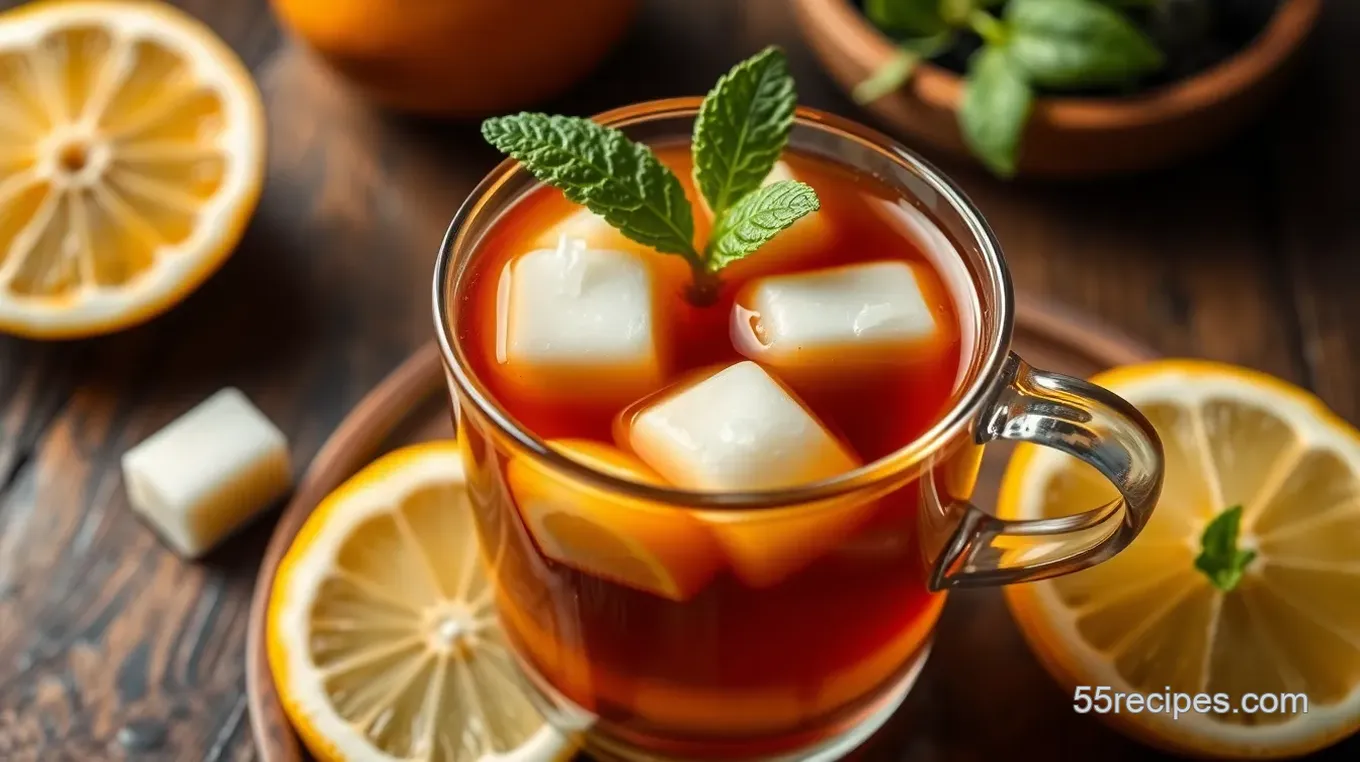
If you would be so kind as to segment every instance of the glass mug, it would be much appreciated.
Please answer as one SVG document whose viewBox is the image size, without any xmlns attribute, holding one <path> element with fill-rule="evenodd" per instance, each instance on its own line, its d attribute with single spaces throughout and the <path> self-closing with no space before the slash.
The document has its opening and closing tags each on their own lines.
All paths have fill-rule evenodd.
<svg viewBox="0 0 1360 762">
<path fill-rule="evenodd" d="M 1022 582 L 1068 573 L 1106 560 L 1128 545 L 1149 520 L 1164 477 L 1161 444 L 1147 420 L 1118 396 L 1084 381 L 1035 369 L 1010 351 L 1014 305 L 1012 287 L 998 244 L 977 211 L 958 189 L 924 161 L 881 134 L 832 115 L 800 107 L 788 147 L 879 178 L 925 213 L 933 241 L 958 253 L 970 275 L 973 303 L 963 305 L 972 336 L 953 407 L 917 441 L 856 470 L 803 487 L 758 493 L 695 492 L 641 484 L 563 456 L 516 422 L 475 378 L 456 328 L 470 262 L 503 211 L 538 184 L 516 161 L 504 161 L 479 185 L 453 219 L 437 260 L 434 288 L 435 318 L 469 479 L 469 491 L 505 634 L 536 704 L 550 722 L 581 734 L 595 756 L 624 759 L 833 759 L 854 748 L 881 726 L 903 700 L 924 663 L 945 594 L 950 588 Z M 552 485 L 548 498 L 603 517 L 700 515 L 753 543 L 778 535 L 832 539 L 813 566 L 771 586 L 755 589 L 722 579 L 689 600 L 675 601 L 619 587 L 555 563 L 539 551 L 516 503 L 527 499 L 507 474 L 528 467 Z M 969 503 L 985 442 L 1010 439 L 1058 448 L 1093 466 L 1115 486 L 1121 498 L 1072 516 L 1029 520 L 1000 520 Z M 695 98 L 641 103 L 595 117 L 641 142 L 687 141 L 701 100 Z M 822 531 L 862 505 L 886 503 L 905 507 L 892 521 L 844 539 Z M 611 552 L 606 540 L 594 552 Z"/>
</svg>

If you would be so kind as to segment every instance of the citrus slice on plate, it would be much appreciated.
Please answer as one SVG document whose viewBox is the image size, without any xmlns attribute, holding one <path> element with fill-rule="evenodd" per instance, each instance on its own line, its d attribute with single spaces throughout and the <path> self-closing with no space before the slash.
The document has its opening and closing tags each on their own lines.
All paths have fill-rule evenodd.
<svg viewBox="0 0 1360 762">
<path fill-rule="evenodd" d="M 1044 664 L 1087 708 L 1148 743 L 1174 751 L 1212 757 L 1283 758 L 1322 748 L 1360 728 L 1360 434 L 1307 392 L 1259 372 L 1210 362 L 1167 360 L 1115 369 L 1091 379 L 1135 404 L 1155 426 L 1165 445 L 1166 475 L 1162 497 L 1142 535 L 1112 560 L 1069 576 L 1006 588 L 1008 602 L 1024 635 Z M 1056 516 L 1113 499 L 1113 492 L 1095 472 L 1054 451 L 1027 447 L 1017 450 L 1003 481 L 998 513 L 1006 519 Z M 1167 700 L 1183 703 L 1175 713 Z M 1140 694 L 1131 708 L 1126 697 Z"/>
<path fill-rule="evenodd" d="M 410 446 L 390 453 L 358 473 L 319 504 L 293 542 L 276 573 L 267 618 L 268 659 L 282 705 L 312 754 L 325 762 L 398 759 L 445 762 L 562 760 L 575 750 L 571 741 L 546 724 L 532 704 L 494 614 L 492 589 L 483 571 L 459 450 L 452 442 Z"/>
<path fill-rule="evenodd" d="M 574 481 L 569 475 L 550 469 L 524 456 L 512 461 L 507 471 L 509 488 L 525 524 L 544 556 L 585 573 L 674 600 L 685 600 L 700 590 L 722 565 L 722 555 L 709 531 L 691 513 L 669 506 L 657 505 Z M 560 439 L 548 443 L 559 452 L 598 471 L 643 484 L 664 485 L 662 478 L 632 455 L 604 443 L 581 439 Z"/>
<path fill-rule="evenodd" d="M 263 174 L 264 117 L 258 92 L 241 60 L 205 26 L 160 2 L 41 2 L 0 15 L 0 331 L 40 338 L 80 337 L 115 331 L 152 317 L 185 297 L 224 261 L 237 243 L 256 204 Z"/>
</svg>

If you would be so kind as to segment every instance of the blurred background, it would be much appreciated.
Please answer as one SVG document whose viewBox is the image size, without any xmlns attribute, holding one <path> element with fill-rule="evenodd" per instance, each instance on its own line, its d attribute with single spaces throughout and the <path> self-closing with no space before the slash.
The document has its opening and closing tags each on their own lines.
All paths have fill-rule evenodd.
<svg viewBox="0 0 1360 762">
<path fill-rule="evenodd" d="M 1168 2 L 1158 11 L 1129 10 L 1131 22 L 1173 53 L 1153 66 L 1134 51 L 1098 72 L 1030 85 L 1036 98 L 1013 148 L 971 144 L 958 122 L 969 55 L 987 38 L 965 19 L 945 30 L 874 22 L 846 0 L 596 0 L 568 3 L 489 0 L 412 4 L 354 0 L 185 0 L 176 4 L 208 26 L 244 62 L 263 99 L 266 143 L 262 194 L 234 253 L 213 277 L 158 317 L 108 335 L 59 341 L 0 335 L 0 760 L 150 759 L 242 762 L 259 758 L 247 721 L 243 657 L 249 600 L 272 521 L 268 517 L 197 564 L 181 562 L 127 511 L 118 469 L 121 453 L 221 386 L 239 386 L 287 434 L 294 462 L 303 467 L 354 403 L 431 336 L 430 276 L 440 237 L 467 193 L 501 157 L 479 135 L 476 117 L 523 108 L 582 116 L 642 100 L 702 94 L 734 63 L 773 43 L 786 49 L 802 104 L 867 122 L 934 160 L 977 203 L 1001 241 L 1021 298 L 1098 320 L 1164 354 L 1204 357 L 1251 366 L 1310 388 L 1352 424 L 1360 418 L 1360 193 L 1360 88 L 1355 87 L 1360 4 L 1343 0 Z M 984 758 L 1005 753 L 1048 717 L 1070 717 L 1070 702 L 1032 661 L 1015 662 L 1020 637 L 1001 618 L 951 606 L 940 659 L 953 671 L 930 669 L 910 702 L 914 718 L 937 729 L 928 735 L 906 733 L 894 752 L 903 759 Z M 1095 722 L 1073 723 L 1048 751 L 1137 758 L 1144 753 Z M 1207 6 L 1230 7 L 1231 21 L 1204 21 Z"/>
</svg>

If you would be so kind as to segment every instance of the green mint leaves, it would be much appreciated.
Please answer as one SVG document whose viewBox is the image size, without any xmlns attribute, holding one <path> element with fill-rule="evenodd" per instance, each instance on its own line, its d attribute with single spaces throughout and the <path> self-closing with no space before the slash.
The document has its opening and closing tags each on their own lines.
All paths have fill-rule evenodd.
<svg viewBox="0 0 1360 762">
<path fill-rule="evenodd" d="M 710 209 L 718 215 L 748 193 L 759 187 L 775 164 L 787 141 L 794 117 L 796 94 L 784 55 L 772 47 L 739 64 L 721 78 L 704 100 L 694 128 L 693 141 L 694 171 L 696 182 Z"/>
<path fill-rule="evenodd" d="M 1092 0 L 1012 0 L 1005 11 L 1005 23 L 1011 34 L 1006 49 L 1019 70 L 1027 73 L 1031 81 L 1041 86 L 1053 88 L 1069 88 L 1120 85 L 1162 66 L 1162 55 L 1150 40 L 1116 9 Z"/>
<path fill-rule="evenodd" d="M 961 133 L 974 154 L 999 177 L 1014 175 L 1022 147 L 1022 136 L 1032 110 L 1036 89 L 1058 92 L 1100 87 L 1125 87 L 1164 67 L 1165 57 L 1147 35 L 1128 18 L 1122 6 L 1139 4 L 1106 0 L 1007 0 L 999 18 L 986 9 L 1003 4 L 998 0 L 866 0 L 865 13 L 879 28 L 896 38 L 902 52 L 858 86 L 852 95 L 863 104 L 877 99 L 906 83 L 918 63 L 948 52 L 963 35 L 971 34 L 983 43 L 970 59 L 959 117 Z"/>
<path fill-rule="evenodd" d="M 733 262 L 750 254 L 802 217 L 820 208 L 820 203 L 813 189 L 805 183 L 794 181 L 781 181 L 761 188 L 746 195 L 719 218 L 715 226 L 708 252 L 707 264 L 711 272 L 715 272 Z"/>
<path fill-rule="evenodd" d="M 486 141 L 520 162 L 540 181 L 558 188 L 574 203 L 582 204 L 631 239 L 663 253 L 677 254 L 696 261 L 699 256 L 693 247 L 694 223 L 691 209 L 679 181 L 670 170 L 662 165 L 648 148 L 630 141 L 619 131 L 604 127 L 588 119 L 530 113 L 487 119 L 481 126 Z"/>
<path fill-rule="evenodd" d="M 947 28 L 947 22 L 943 17 L 941 0 L 866 0 L 864 7 L 865 14 L 882 30 L 907 36 L 927 35 L 941 32 Z"/>
<path fill-rule="evenodd" d="M 1194 561 L 1195 567 L 1206 575 L 1213 585 L 1224 592 L 1232 591 L 1241 580 L 1246 568 L 1257 555 L 1255 550 L 1241 549 L 1237 546 L 1243 506 L 1237 505 L 1222 512 L 1207 525 L 1201 537 L 1202 549 Z"/>
<path fill-rule="evenodd" d="M 931 58 L 945 51 L 955 40 L 955 35 L 947 30 L 929 36 L 901 41 L 894 57 L 854 88 L 851 95 L 856 102 L 863 104 L 872 102 L 900 88 L 911 76 L 921 61 Z"/>
<path fill-rule="evenodd" d="M 685 257 L 696 277 L 690 296 L 700 302 L 716 296 L 716 272 L 751 253 L 800 218 L 821 208 L 814 190 L 802 182 L 784 181 L 762 187 L 789 139 L 797 96 L 782 50 L 771 46 L 727 72 L 705 98 L 695 123 L 693 145 L 695 182 L 715 219 L 712 233 L 702 253 L 694 248 L 694 214 L 678 178 L 644 145 L 633 142 L 620 131 L 584 118 L 525 113 L 488 119 L 482 123 L 482 134 L 490 144 L 523 164 L 538 180 L 561 190 L 570 201 L 584 205 L 630 239 L 664 253 Z"/>
<path fill-rule="evenodd" d="M 1014 175 L 1021 137 L 1032 106 L 1033 92 L 1028 82 L 1010 63 L 1005 49 L 983 48 L 970 61 L 968 86 L 958 113 L 964 137 L 971 150 L 994 172 L 1002 177 Z"/>
</svg>

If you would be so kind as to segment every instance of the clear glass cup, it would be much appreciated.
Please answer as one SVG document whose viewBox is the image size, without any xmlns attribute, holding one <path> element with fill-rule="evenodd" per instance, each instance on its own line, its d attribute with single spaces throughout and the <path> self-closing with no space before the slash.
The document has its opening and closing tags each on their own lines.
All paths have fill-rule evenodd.
<svg viewBox="0 0 1360 762">
<path fill-rule="evenodd" d="M 503 211 L 537 184 L 516 161 L 503 162 L 477 187 L 453 220 L 438 256 L 434 285 L 435 318 L 485 558 L 495 581 L 498 611 L 516 661 L 546 717 L 565 728 L 581 731 L 596 756 L 624 759 L 829 759 L 841 756 L 873 733 L 900 705 L 924 662 L 944 596 L 950 588 L 1020 582 L 1069 573 L 1106 560 L 1131 543 L 1150 517 L 1164 477 L 1161 444 L 1148 421 L 1120 397 L 1084 381 L 1032 368 L 1010 350 L 1015 301 L 1000 247 L 973 204 L 934 168 L 884 135 L 830 114 L 801 108 L 792 131 L 789 147 L 877 177 L 923 213 L 938 244 L 957 253 L 971 281 L 972 302 L 962 307 L 972 330 L 955 405 L 928 432 L 900 450 L 854 471 L 799 488 L 757 493 L 702 493 L 639 484 L 566 458 L 515 422 L 474 375 L 456 331 L 469 263 Z M 832 538 L 815 566 L 789 580 L 756 590 L 726 583 L 681 602 L 626 595 L 542 556 L 517 506 L 524 492 L 509 475 L 518 468 L 531 470 L 554 498 L 601 516 L 703 517 L 752 542 L 786 531 L 821 538 L 849 512 L 888 500 L 904 507 L 901 518 L 856 538 Z M 985 443 L 1010 439 L 1058 448 L 1092 465 L 1115 486 L 1122 498 L 1063 518 L 1003 521 L 969 503 Z M 596 119 L 647 143 L 688 141 L 700 101 L 693 97 L 644 103 L 605 113 Z"/>
</svg>

